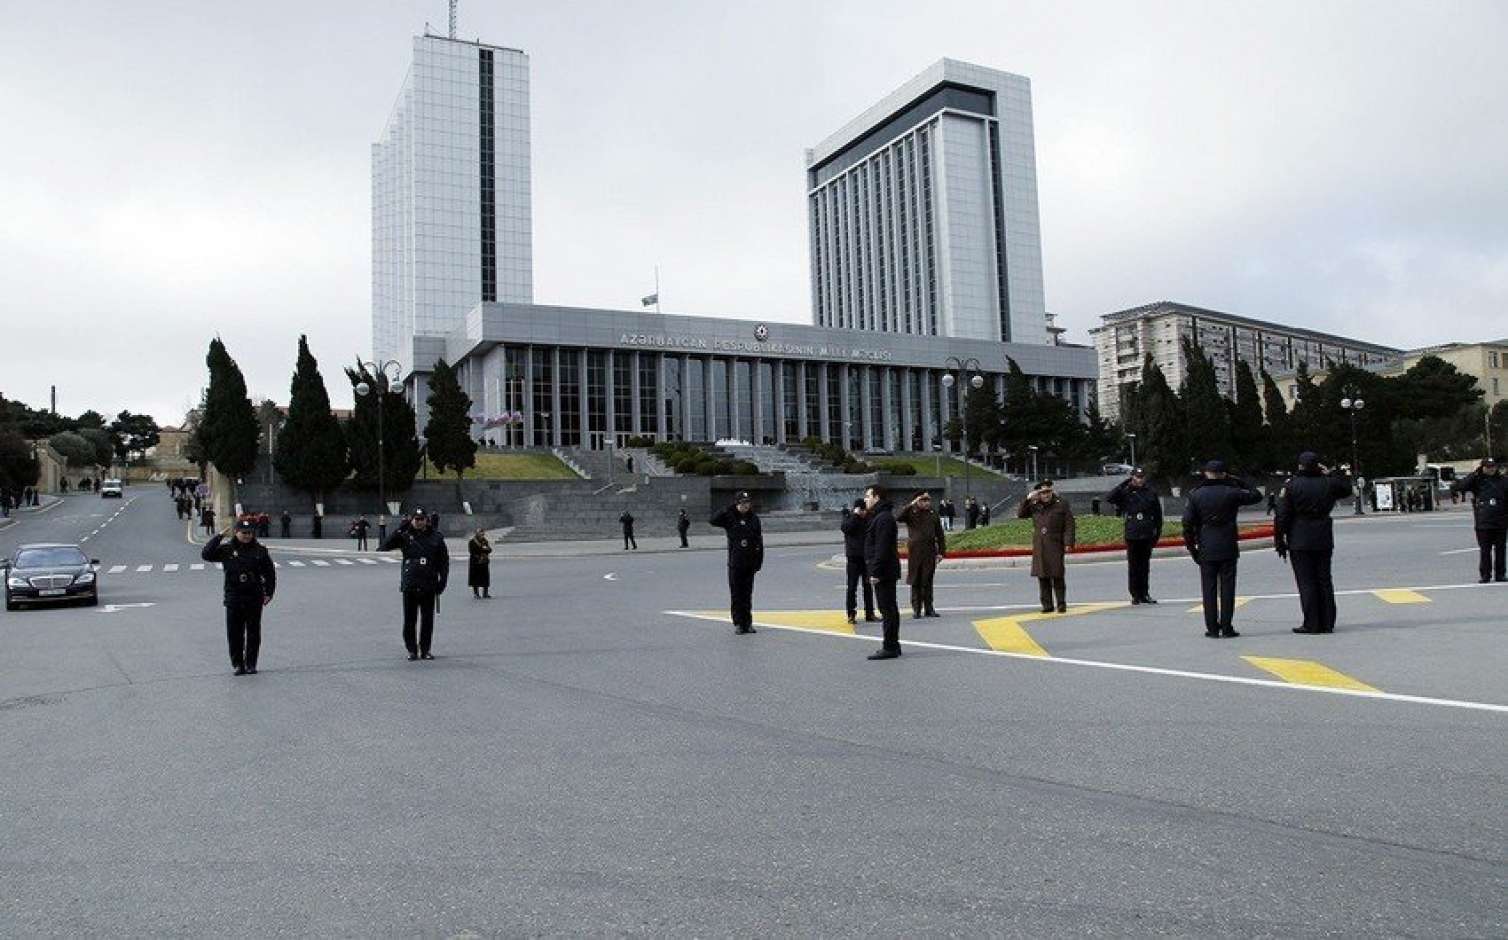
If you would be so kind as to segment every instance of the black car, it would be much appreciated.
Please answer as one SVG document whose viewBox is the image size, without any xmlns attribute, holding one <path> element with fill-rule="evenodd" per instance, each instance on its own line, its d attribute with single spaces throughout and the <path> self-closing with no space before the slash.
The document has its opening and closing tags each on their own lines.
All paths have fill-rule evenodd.
<svg viewBox="0 0 1508 940">
<path fill-rule="evenodd" d="M 0 573 L 4 578 L 4 597 L 6 611 L 15 610 L 23 604 L 81 601 L 90 606 L 98 604 L 98 576 L 95 568 L 99 562 L 86 556 L 77 545 L 62 543 L 21 544 L 12 556 L 0 561 Z"/>
</svg>

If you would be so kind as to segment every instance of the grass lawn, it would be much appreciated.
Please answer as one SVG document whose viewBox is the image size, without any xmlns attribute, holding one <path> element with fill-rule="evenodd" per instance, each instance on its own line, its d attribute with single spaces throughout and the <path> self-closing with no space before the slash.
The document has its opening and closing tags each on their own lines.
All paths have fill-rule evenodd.
<svg viewBox="0 0 1508 940">
<path fill-rule="evenodd" d="M 464 473 L 464 479 L 499 480 L 578 479 L 577 475 L 557 458 L 550 454 L 530 453 L 501 454 L 493 453 L 477 453 L 475 466 Z"/>
<path fill-rule="evenodd" d="M 964 476 L 965 465 L 962 461 L 947 455 L 934 456 L 922 453 L 901 453 L 891 457 L 859 457 L 865 461 L 883 470 L 889 465 L 908 465 L 914 467 L 917 475 L 930 477 L 938 475 L 940 466 L 941 477 Z M 969 465 L 969 474 L 981 476 L 999 476 L 994 471 L 986 470 L 974 465 Z"/>
<path fill-rule="evenodd" d="M 1030 548 L 1032 540 L 1032 521 L 1027 519 L 1010 519 L 1005 521 L 969 531 L 958 529 L 947 535 L 948 550 L 1015 548 Z M 1124 532 L 1124 520 L 1114 516 L 1076 516 L 1077 544 L 1081 546 L 1121 542 Z M 1163 537 L 1180 536 L 1182 532 L 1181 520 L 1164 520 Z"/>
</svg>

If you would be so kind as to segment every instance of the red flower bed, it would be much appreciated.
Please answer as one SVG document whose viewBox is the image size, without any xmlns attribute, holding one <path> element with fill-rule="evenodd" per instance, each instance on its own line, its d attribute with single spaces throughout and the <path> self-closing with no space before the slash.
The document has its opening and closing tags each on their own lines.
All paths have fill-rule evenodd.
<svg viewBox="0 0 1508 940">
<path fill-rule="evenodd" d="M 1001 549 L 976 549 L 948 550 L 946 558 L 1029 557 L 1032 553 L 1030 546 Z M 1076 546 L 1068 551 L 1071 555 L 1124 551 L 1127 547 L 1123 541 L 1085 546 Z M 1243 541 L 1260 539 L 1273 537 L 1275 531 L 1272 524 L 1259 524 L 1241 530 L 1238 534 L 1238 539 Z M 1182 537 L 1166 537 L 1158 541 L 1157 547 L 1183 547 Z M 902 556 L 906 555 L 904 543 L 901 547 Z"/>
</svg>

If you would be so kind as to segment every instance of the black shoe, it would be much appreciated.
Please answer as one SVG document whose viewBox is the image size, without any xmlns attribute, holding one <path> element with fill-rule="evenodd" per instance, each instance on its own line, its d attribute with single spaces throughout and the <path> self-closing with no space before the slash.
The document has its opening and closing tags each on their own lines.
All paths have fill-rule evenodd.
<svg viewBox="0 0 1508 940">
<path fill-rule="evenodd" d="M 739 626 L 734 631 L 736 635 L 752 634 L 756 632 L 752 626 Z"/>
<path fill-rule="evenodd" d="M 1494 580 L 1497 583 L 1508 583 L 1508 577 L 1495 577 Z"/>
<path fill-rule="evenodd" d="M 873 614 L 866 614 L 865 619 L 866 622 L 879 622 L 881 618 Z"/>
<path fill-rule="evenodd" d="M 847 614 L 847 623 L 853 626 L 857 622 L 855 613 L 851 612 Z"/>
<path fill-rule="evenodd" d="M 254 665 L 246 666 L 246 673 L 252 675 L 257 674 L 258 670 Z"/>
<path fill-rule="evenodd" d="M 1296 634 L 1308 635 L 1318 634 L 1328 632 L 1320 629 L 1310 628 L 1301 626 L 1299 627 L 1292 628 L 1292 632 Z"/>
<path fill-rule="evenodd" d="M 1068 610 L 1068 606 L 1065 604 L 1059 604 L 1055 610 L 1059 613 L 1066 613 Z"/>
<path fill-rule="evenodd" d="M 1218 638 L 1222 635 L 1217 631 L 1210 631 L 1206 630 L 1204 634 L 1207 638 Z"/>
<path fill-rule="evenodd" d="M 408 655 L 408 661 L 415 661 L 419 659 L 419 654 L 416 652 L 410 652 Z"/>
<path fill-rule="evenodd" d="M 1483 577 L 1479 579 L 1479 584 L 1485 584 L 1490 583 L 1491 578 Z"/>
<path fill-rule="evenodd" d="M 1054 612 L 1054 608 L 1050 605 L 1046 605 L 1042 607 L 1041 612 L 1045 614 L 1050 614 Z"/>
<path fill-rule="evenodd" d="M 1140 601 L 1141 604 L 1155 605 L 1159 602 L 1149 596 L 1143 596 Z"/>
<path fill-rule="evenodd" d="M 236 676 L 243 676 L 247 674 L 246 667 L 237 665 L 235 668 L 233 674 Z"/>
<path fill-rule="evenodd" d="M 1236 638 L 1242 636 L 1239 632 L 1233 629 L 1226 629 L 1221 632 L 1221 636 L 1224 638 Z"/>
<path fill-rule="evenodd" d="M 934 609 L 929 608 L 924 612 L 924 616 L 931 618 L 940 618 L 940 614 Z"/>
<path fill-rule="evenodd" d="M 919 611 L 913 611 L 913 619 L 915 620 L 922 619 L 923 614 Z"/>
<path fill-rule="evenodd" d="M 425 651 L 419 654 L 420 659 L 425 660 L 434 660 L 435 658 L 432 653 Z"/>
<path fill-rule="evenodd" d="M 901 654 L 899 650 L 888 650 L 883 648 L 867 656 L 868 660 L 886 660 L 900 657 Z"/>
<path fill-rule="evenodd" d="M 1138 597 L 1132 597 L 1130 603 L 1134 606 L 1142 604 L 1142 600 Z"/>
</svg>

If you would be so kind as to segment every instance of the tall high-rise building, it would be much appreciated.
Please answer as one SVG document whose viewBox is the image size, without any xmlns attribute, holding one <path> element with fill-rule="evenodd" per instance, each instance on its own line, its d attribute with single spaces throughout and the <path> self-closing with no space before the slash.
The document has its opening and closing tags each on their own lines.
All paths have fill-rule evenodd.
<svg viewBox="0 0 1508 940">
<path fill-rule="evenodd" d="M 372 147 L 372 343 L 376 358 L 398 360 L 406 371 L 428 371 L 433 362 L 415 362 L 415 337 L 442 337 L 456 330 L 473 307 L 482 302 L 532 303 L 532 256 L 529 94 L 529 60 L 522 51 L 424 34 L 413 39 L 413 59 L 381 137 Z"/>
<path fill-rule="evenodd" d="M 1028 78 L 943 58 L 806 153 L 814 324 L 826 327 L 1047 345 L 1030 85 Z"/>
</svg>

